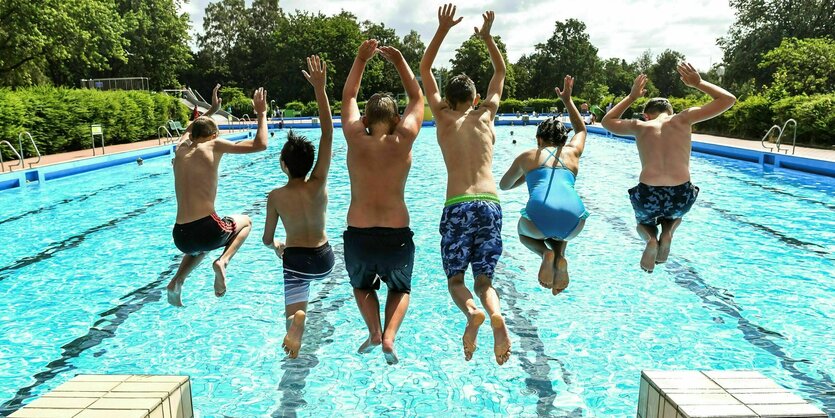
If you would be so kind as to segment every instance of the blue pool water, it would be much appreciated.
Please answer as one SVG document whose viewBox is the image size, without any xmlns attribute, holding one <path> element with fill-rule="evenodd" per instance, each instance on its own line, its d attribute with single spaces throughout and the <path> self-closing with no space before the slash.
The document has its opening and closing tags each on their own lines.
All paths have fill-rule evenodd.
<svg viewBox="0 0 835 418">
<path fill-rule="evenodd" d="M 229 267 L 229 294 L 220 300 L 213 296 L 211 267 L 204 262 L 185 283 L 183 310 L 166 304 L 163 290 L 180 260 L 169 236 L 176 210 L 169 158 L 150 159 L 143 166 L 127 165 L 0 193 L 0 416 L 80 373 L 188 374 L 193 378 L 195 411 L 201 416 L 336 415 L 433 416 L 445 413 L 473 415 L 634 417 L 641 369 L 756 369 L 835 415 L 835 302 L 835 183 L 830 179 L 781 171 L 765 172 L 757 165 L 710 157 L 693 157 L 693 181 L 702 188 L 699 199 L 677 234 L 670 262 L 649 276 L 637 267 L 641 251 L 626 190 L 636 183 L 640 165 L 633 142 L 590 135 L 576 186 L 592 214 L 582 234 L 568 246 L 571 286 L 557 298 L 540 288 L 535 277 L 539 260 L 516 240 L 515 225 L 526 198 L 524 187 L 503 194 L 505 251 L 495 278 L 513 341 L 513 357 L 503 368 L 495 365 L 489 328 L 483 326 L 474 362 L 464 363 L 460 340 L 465 320 L 449 298 L 439 255 L 438 223 L 444 199 L 445 171 L 433 128 L 424 128 L 415 145 L 413 165 L 406 192 L 417 249 L 411 308 L 399 335 L 400 365 L 388 367 L 380 354 L 361 356 L 354 352 L 366 335 L 342 263 L 342 242 L 349 192 L 344 140 L 338 131 L 329 189 L 328 234 L 338 256 L 332 277 L 312 288 L 313 303 L 300 359 L 287 361 L 280 347 L 284 332 L 281 262 L 260 244 L 267 191 L 284 182 L 277 158 L 285 133 L 278 132 L 265 153 L 224 157 L 217 206 L 222 214 L 246 212 L 256 221 L 252 235 Z M 533 143 L 534 127 L 499 127 L 494 170 L 497 181 L 515 156 Z M 302 132 L 318 139 L 316 129 Z"/>
</svg>

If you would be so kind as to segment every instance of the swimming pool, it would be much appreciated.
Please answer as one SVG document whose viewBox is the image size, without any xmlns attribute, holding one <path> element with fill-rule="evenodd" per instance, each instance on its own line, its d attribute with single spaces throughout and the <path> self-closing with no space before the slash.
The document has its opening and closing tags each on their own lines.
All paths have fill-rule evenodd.
<svg viewBox="0 0 835 418">
<path fill-rule="evenodd" d="M 80 373 L 144 373 L 192 375 L 195 411 L 202 416 L 324 415 L 345 414 L 428 416 L 449 413 L 472 415 L 635 416 L 640 369 L 756 369 L 835 415 L 835 321 L 835 186 L 833 179 L 783 171 L 763 172 L 762 166 L 715 157 L 695 156 L 692 165 L 694 183 L 702 187 L 699 199 L 677 234 L 669 263 L 648 276 L 637 267 L 641 251 L 626 190 L 635 184 L 640 167 L 634 143 L 590 134 L 576 186 L 592 214 L 583 232 L 567 249 L 572 282 L 567 291 L 555 298 L 539 287 L 535 275 L 540 261 L 516 240 L 515 224 L 526 197 L 524 187 L 503 194 L 505 251 L 495 279 L 510 330 L 514 355 L 504 367 L 495 366 L 489 327 L 482 328 L 474 362 L 464 363 L 460 339 L 465 320 L 448 296 L 439 254 L 438 224 L 444 199 L 445 170 L 433 129 L 424 127 L 416 143 L 407 194 L 417 250 L 411 307 L 398 337 L 399 365 L 387 366 L 381 354 L 362 356 L 354 352 L 368 334 L 352 297 L 342 262 L 342 240 L 349 192 L 344 139 L 337 129 L 329 191 L 328 234 L 338 256 L 334 275 L 311 288 L 312 306 L 299 360 L 285 360 L 280 346 L 284 334 L 282 278 L 279 260 L 260 244 L 267 191 L 285 181 L 276 161 L 285 133 L 278 132 L 265 153 L 224 157 L 217 206 L 219 213 L 248 213 L 255 221 L 253 234 L 230 265 L 229 293 L 222 299 L 213 297 L 211 268 L 206 262 L 186 281 L 183 310 L 169 307 L 163 290 L 180 261 L 170 237 L 176 207 L 169 158 L 150 159 L 142 166 L 126 165 L 0 193 L 0 296 L 0 416 Z M 499 127 L 494 170 L 498 179 L 516 155 L 532 143 L 535 127 Z M 318 138 L 318 130 L 303 130 L 313 138 Z"/>
</svg>

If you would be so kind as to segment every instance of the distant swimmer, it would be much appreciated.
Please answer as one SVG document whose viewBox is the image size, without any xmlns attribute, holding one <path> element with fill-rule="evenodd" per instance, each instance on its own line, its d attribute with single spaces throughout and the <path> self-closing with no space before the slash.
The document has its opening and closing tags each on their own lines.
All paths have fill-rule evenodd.
<svg viewBox="0 0 835 418">
<path fill-rule="evenodd" d="M 136 162 L 138 166 L 142 166 L 144 162 L 144 160 L 140 157 L 139 156 L 136 160 Z"/>
<path fill-rule="evenodd" d="M 474 83 L 467 75 L 462 74 L 449 78 L 442 99 L 432 72 L 432 66 L 442 42 L 452 27 L 458 24 L 463 18 L 455 19 L 456 6 L 449 4 L 441 7 L 438 12 L 439 26 L 425 53 L 420 65 L 420 70 L 429 106 L 436 119 L 438 140 L 448 172 L 446 199 L 440 222 L 441 244 L 441 257 L 450 295 L 467 320 L 462 339 L 465 361 L 471 360 L 476 349 L 478 330 L 487 317 L 477 306 L 465 282 L 465 274 L 471 265 L 474 278 L 474 290 L 489 316 L 494 336 L 494 352 L 496 361 L 500 366 L 509 360 L 511 353 L 511 343 L 500 305 L 498 294 L 493 286 L 493 275 L 503 249 L 501 233 L 502 223 L 502 212 L 492 171 L 495 140 L 494 119 L 497 114 L 506 74 L 505 62 L 490 32 L 495 16 L 493 11 L 484 12 L 482 29 L 475 28 L 476 36 L 487 45 L 493 69 L 485 100 L 480 103 Z"/>
<path fill-rule="evenodd" d="M 619 119 L 625 110 L 646 93 L 645 86 L 648 80 L 642 73 L 634 81 L 630 94 L 607 113 L 602 120 L 603 127 L 616 134 L 635 136 L 642 166 L 639 184 L 628 191 L 638 224 L 637 231 L 646 244 L 640 263 L 641 269 L 652 274 L 655 265 L 665 263 L 668 258 L 674 231 L 695 202 L 700 189 L 691 183 L 689 164 L 691 152 L 691 137 L 692 125 L 718 116 L 733 106 L 736 100 L 735 96 L 720 87 L 701 79 L 698 72 L 690 63 L 680 63 L 677 69 L 683 83 L 711 96 L 713 100 L 705 105 L 688 108 L 677 114 L 667 98 L 653 98 L 646 103 L 643 110 L 643 120 Z M 659 223 L 661 227 L 660 236 L 658 229 Z"/>
<path fill-rule="evenodd" d="M 286 335 L 282 345 L 289 358 L 298 357 L 304 331 L 311 283 L 326 278 L 334 266 L 334 255 L 325 232 L 327 201 L 327 178 L 332 157 L 333 122 L 326 90 L 326 64 L 316 55 L 307 58 L 308 71 L 302 73 L 314 88 L 321 124 L 321 133 L 318 158 L 314 166 L 314 147 L 311 142 L 290 130 L 280 155 L 281 170 L 289 177 L 285 185 L 270 192 L 267 201 L 266 218 L 262 242 L 282 259 L 285 301 Z M 274 238 L 279 218 L 286 232 L 286 239 L 284 243 Z"/>
<path fill-rule="evenodd" d="M 575 133 L 569 144 L 567 135 L 571 130 L 555 117 L 550 117 L 540 124 L 536 132 L 537 147 L 524 152 L 516 158 L 500 182 L 501 190 L 509 190 L 527 183 L 529 194 L 529 199 L 518 222 L 519 240 L 529 249 L 541 257 L 542 261 L 538 275 L 539 283 L 556 295 L 565 290 L 569 283 L 568 267 L 565 252 L 569 240 L 577 236 L 582 230 L 589 214 L 574 187 L 579 167 L 579 160 L 584 148 L 587 134 L 585 125 L 580 114 L 571 97 L 574 81 L 573 77 L 565 76 L 563 90 L 555 89 L 568 111 Z"/>
<path fill-rule="evenodd" d="M 226 292 L 226 267 L 245 240 L 251 229 L 251 220 L 247 215 L 218 216 L 214 206 L 218 184 L 218 169 L 222 156 L 227 153 L 240 154 L 259 152 L 267 149 L 266 91 L 262 88 L 255 92 L 253 98 L 254 109 L 258 118 L 258 128 L 256 138 L 235 143 L 218 137 L 218 127 L 210 116 L 220 109 L 220 100 L 217 95 L 220 85 L 216 85 L 213 92 L 212 105 L 208 112 L 191 123 L 177 144 L 174 161 L 175 187 L 177 202 L 177 216 L 172 235 L 176 247 L 185 254 L 178 270 L 167 286 L 169 304 L 182 307 L 181 293 L 184 281 L 191 271 L 201 262 L 208 252 L 225 246 L 223 253 L 213 264 L 215 275 L 214 285 L 215 295 L 221 298 Z"/>
</svg>

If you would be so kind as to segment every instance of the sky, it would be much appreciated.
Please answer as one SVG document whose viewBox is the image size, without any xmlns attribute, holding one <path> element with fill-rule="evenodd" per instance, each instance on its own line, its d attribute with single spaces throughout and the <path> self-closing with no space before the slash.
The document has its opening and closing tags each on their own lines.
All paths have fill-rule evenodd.
<svg viewBox="0 0 835 418">
<path fill-rule="evenodd" d="M 637 0 L 600 0 L 596 2 L 555 0 L 493 0 L 489 1 L 458 1 L 457 16 L 464 16 L 464 20 L 450 31 L 439 53 L 436 66 L 447 66 L 455 51 L 473 32 L 473 27 L 482 23 L 481 12 L 492 9 L 497 13 L 491 33 L 501 36 L 506 45 L 510 61 L 515 62 L 520 56 L 533 52 L 537 43 L 545 42 L 553 33 L 555 21 L 574 18 L 585 22 L 591 42 L 599 49 L 598 54 L 603 59 L 615 57 L 632 61 L 648 48 L 655 56 L 669 48 L 683 53 L 697 69 L 705 71 L 713 64 L 721 61 L 722 53 L 715 40 L 725 35 L 734 19 L 734 11 L 726 0 L 704 0 L 697 2 L 685 2 L 677 0 L 659 0 L 652 2 Z M 348 0 L 280 0 L 280 5 L 285 12 L 303 10 L 331 15 L 345 9 L 356 15 L 360 21 L 382 22 L 395 29 L 401 37 L 413 29 L 418 31 L 424 43 L 428 45 L 437 27 L 437 8 L 445 2 L 437 0 L 394 0 L 372 1 Z M 191 15 L 193 32 L 202 31 L 203 9 L 211 0 L 190 0 L 182 9 Z"/>
</svg>

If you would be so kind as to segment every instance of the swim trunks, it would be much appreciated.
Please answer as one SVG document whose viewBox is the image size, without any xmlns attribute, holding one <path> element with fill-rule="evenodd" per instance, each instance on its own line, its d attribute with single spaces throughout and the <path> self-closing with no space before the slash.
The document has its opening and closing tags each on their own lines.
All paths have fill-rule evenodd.
<svg viewBox="0 0 835 418">
<path fill-rule="evenodd" d="M 175 224 L 172 233 L 175 245 L 182 252 L 189 255 L 195 255 L 213 250 L 227 245 L 229 241 L 233 238 L 236 230 L 236 226 L 233 218 L 229 217 L 221 218 L 215 213 L 203 218 L 184 224 Z"/>
<path fill-rule="evenodd" d="M 458 196 L 447 200 L 442 216 L 439 229 L 441 236 L 441 254 L 444 270 L 448 278 L 465 272 L 471 264 L 474 277 L 485 275 L 492 278 L 497 263 L 501 255 L 503 247 L 501 235 L 502 219 L 502 213 L 498 197 L 492 194 L 475 194 Z"/>
<path fill-rule="evenodd" d="M 652 186 L 640 183 L 628 191 L 637 222 L 646 225 L 658 225 L 661 220 L 673 220 L 681 218 L 689 211 L 695 202 L 699 192 L 699 188 L 688 181 L 678 186 Z"/>
<path fill-rule="evenodd" d="M 285 305 L 309 301 L 309 287 L 311 282 L 323 279 L 331 273 L 335 262 L 333 251 L 328 242 L 317 248 L 301 247 L 285 247 L 282 257 L 285 295 Z"/>
<path fill-rule="evenodd" d="M 345 265 L 352 286 L 357 289 L 366 290 L 379 290 L 381 281 L 385 281 L 390 291 L 401 293 L 411 293 L 411 279 L 414 262 L 415 246 L 413 240 L 413 233 L 410 228 L 390 228 L 382 227 L 358 228 L 349 226 L 343 234 Z"/>
</svg>

